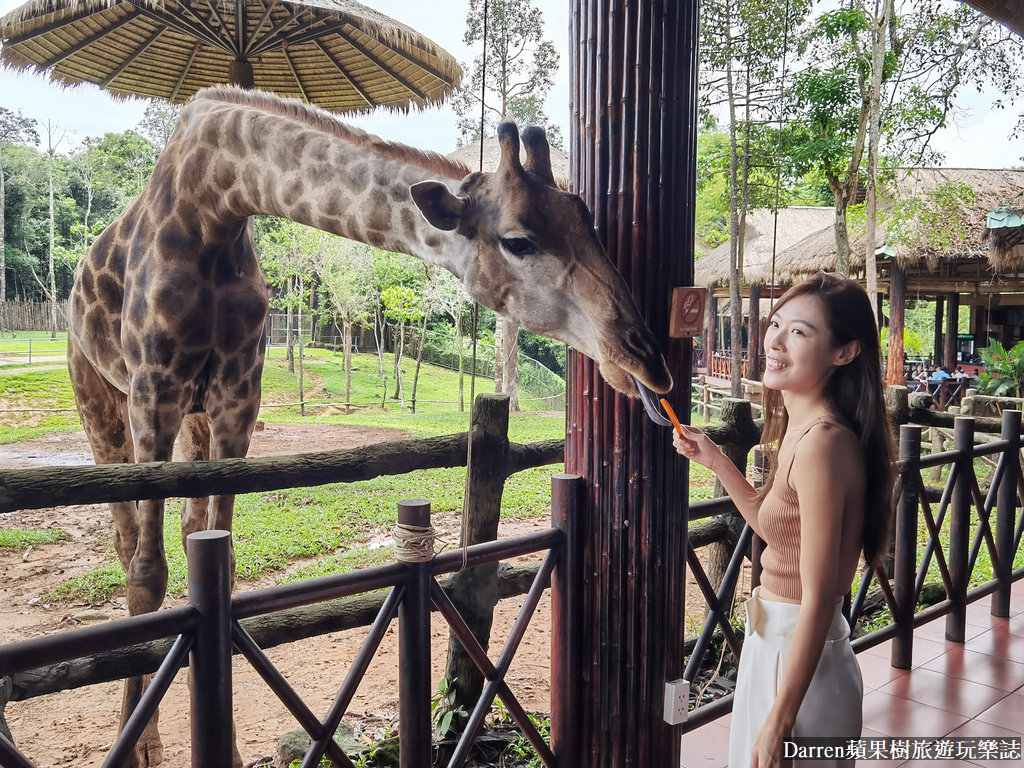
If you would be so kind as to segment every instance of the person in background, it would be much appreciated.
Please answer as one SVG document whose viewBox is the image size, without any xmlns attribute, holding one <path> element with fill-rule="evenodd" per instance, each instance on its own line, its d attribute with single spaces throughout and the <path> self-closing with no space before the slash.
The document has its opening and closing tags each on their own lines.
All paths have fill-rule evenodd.
<svg viewBox="0 0 1024 768">
<path fill-rule="evenodd" d="M 947 366 L 943 366 L 936 369 L 932 375 L 930 380 L 933 382 L 940 382 L 944 380 L 948 380 L 952 378 Z"/>
<path fill-rule="evenodd" d="M 729 768 L 773 768 L 782 765 L 781 740 L 791 737 L 857 737 L 861 734 L 863 685 L 842 606 L 863 555 L 867 562 L 879 567 L 888 547 L 893 447 L 884 405 L 878 334 L 869 297 L 858 284 L 844 276 L 822 272 L 788 290 L 769 314 L 765 336 L 766 369 L 763 377 L 765 426 L 763 442 L 769 446 L 771 472 L 763 489 L 756 490 L 702 430 L 687 425 L 672 437 L 678 453 L 713 470 L 746 520 L 765 543 L 761 584 L 746 603 L 746 632 L 736 684 L 729 749 Z M 851 765 L 851 760 L 809 762 L 814 767 Z"/>
</svg>

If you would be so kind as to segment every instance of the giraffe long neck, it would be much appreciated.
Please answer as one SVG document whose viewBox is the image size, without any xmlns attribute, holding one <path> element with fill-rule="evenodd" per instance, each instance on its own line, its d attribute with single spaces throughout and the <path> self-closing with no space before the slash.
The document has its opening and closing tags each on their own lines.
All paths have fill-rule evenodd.
<svg viewBox="0 0 1024 768">
<path fill-rule="evenodd" d="M 352 128 L 352 136 L 316 124 L 249 107 L 213 102 L 204 109 L 195 109 L 177 135 L 178 150 L 170 153 L 177 176 L 175 187 L 189 199 L 214 202 L 196 209 L 197 215 L 214 218 L 210 225 L 230 227 L 254 214 L 267 214 L 285 218 L 389 251 L 403 252 L 443 267 L 462 277 L 464 267 L 463 238 L 431 227 L 414 205 L 408 187 L 421 180 L 438 179 L 456 187 L 459 166 L 439 158 L 370 138 L 369 147 L 357 142 L 368 136 Z M 427 170 L 432 161 L 442 167 Z M 423 158 L 419 165 L 409 160 Z"/>
</svg>

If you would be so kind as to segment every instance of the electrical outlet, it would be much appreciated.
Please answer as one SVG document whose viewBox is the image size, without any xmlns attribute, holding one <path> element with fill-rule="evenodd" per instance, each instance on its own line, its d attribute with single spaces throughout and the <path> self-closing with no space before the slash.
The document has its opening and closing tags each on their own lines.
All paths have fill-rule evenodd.
<svg viewBox="0 0 1024 768">
<path fill-rule="evenodd" d="M 686 722 L 689 708 L 689 695 L 690 681 L 683 679 L 679 679 L 672 681 L 666 681 L 665 687 L 663 715 L 665 722 L 672 726 Z"/>
</svg>

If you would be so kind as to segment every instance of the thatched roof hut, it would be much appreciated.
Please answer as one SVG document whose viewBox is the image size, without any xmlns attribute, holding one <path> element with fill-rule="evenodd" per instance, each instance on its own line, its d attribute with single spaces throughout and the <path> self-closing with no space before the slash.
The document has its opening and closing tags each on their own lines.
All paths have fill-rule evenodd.
<svg viewBox="0 0 1024 768">
<path fill-rule="evenodd" d="M 994 270 L 1024 264 L 1024 247 L 1013 247 L 1024 240 L 1024 232 L 1018 225 L 994 237 L 988 228 L 989 214 L 1012 201 L 1019 201 L 1024 189 L 1024 171 L 939 168 L 919 168 L 906 170 L 881 196 L 880 207 L 890 218 L 897 217 L 898 236 L 888 238 L 884 226 L 879 227 L 875 247 L 881 262 L 894 262 L 904 270 L 915 269 L 930 273 L 940 271 L 952 276 L 966 272 L 965 280 L 987 279 Z M 787 285 L 820 270 L 836 271 L 835 234 L 831 218 L 818 229 L 788 243 L 783 242 L 783 211 L 780 211 L 779 247 L 775 257 L 775 285 Z M 728 283 L 728 246 L 727 242 L 698 262 L 695 270 L 699 285 L 716 286 Z M 744 283 L 766 285 L 772 280 L 765 272 L 763 257 L 748 245 L 744 268 Z M 866 242 L 863 228 L 851 227 L 851 255 L 849 272 L 854 276 L 863 278 Z M 725 256 L 705 262 L 721 250 Z M 828 209 L 787 209 L 819 212 Z"/>
<path fill-rule="evenodd" d="M 558 188 L 564 191 L 568 190 L 569 178 L 569 158 L 567 154 L 555 147 L 550 147 L 550 157 L 553 177 Z M 474 142 L 448 153 L 447 157 L 462 163 L 472 170 L 480 170 L 480 146 L 478 142 Z M 496 136 L 484 138 L 483 159 L 482 171 L 495 171 L 499 164 L 501 153 L 500 145 Z M 521 149 L 520 156 L 525 162 L 525 151 Z"/>
<path fill-rule="evenodd" d="M 766 209 L 758 209 L 748 213 L 745 224 L 745 239 L 743 252 L 744 280 L 747 284 L 760 285 L 771 285 L 773 274 L 773 254 L 778 268 L 778 253 L 806 237 L 827 227 L 830 232 L 835 213 L 833 208 L 823 207 L 800 206 L 781 209 L 776 217 L 776 212 Z M 695 262 L 695 284 L 709 287 L 722 284 L 728 284 L 731 243 L 726 241 L 713 249 Z"/>
</svg>

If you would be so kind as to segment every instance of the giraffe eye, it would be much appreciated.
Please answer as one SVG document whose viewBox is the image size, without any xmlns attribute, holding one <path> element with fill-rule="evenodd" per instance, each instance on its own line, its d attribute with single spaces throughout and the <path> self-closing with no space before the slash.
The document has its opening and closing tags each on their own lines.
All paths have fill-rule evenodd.
<svg viewBox="0 0 1024 768">
<path fill-rule="evenodd" d="M 513 237 L 511 238 L 501 238 L 500 241 L 503 248 L 512 255 L 518 258 L 522 258 L 539 253 L 539 249 L 527 238 L 521 237 Z"/>
</svg>

